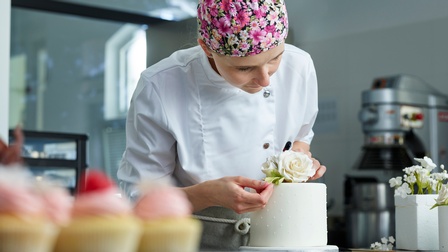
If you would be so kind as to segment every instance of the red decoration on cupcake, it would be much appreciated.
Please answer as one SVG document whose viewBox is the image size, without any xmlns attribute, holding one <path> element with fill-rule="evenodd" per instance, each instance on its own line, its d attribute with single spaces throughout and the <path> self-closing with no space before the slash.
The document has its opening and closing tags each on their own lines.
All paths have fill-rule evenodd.
<svg viewBox="0 0 448 252">
<path fill-rule="evenodd" d="M 80 193 L 85 193 L 103 190 L 111 188 L 115 186 L 114 182 L 103 172 L 99 170 L 90 170 L 83 174 L 83 177 L 80 189 Z"/>
</svg>

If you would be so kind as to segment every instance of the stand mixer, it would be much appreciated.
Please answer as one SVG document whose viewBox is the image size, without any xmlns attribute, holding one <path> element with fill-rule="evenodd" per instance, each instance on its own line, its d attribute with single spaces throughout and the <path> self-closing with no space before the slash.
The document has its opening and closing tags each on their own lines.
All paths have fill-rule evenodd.
<svg viewBox="0 0 448 252">
<path fill-rule="evenodd" d="M 407 75 L 388 76 L 374 79 L 371 89 L 362 92 L 362 107 L 359 116 L 365 138 L 361 156 L 356 163 L 353 170 L 346 175 L 344 191 L 345 197 L 345 214 L 348 233 L 347 238 L 348 245 L 352 247 L 367 247 L 382 237 L 395 236 L 394 193 L 388 182 L 390 178 L 403 175 L 403 169 L 416 164 L 414 158 L 430 157 L 437 164 L 448 164 L 448 96 L 444 95 L 421 80 L 413 76 Z"/>
</svg>

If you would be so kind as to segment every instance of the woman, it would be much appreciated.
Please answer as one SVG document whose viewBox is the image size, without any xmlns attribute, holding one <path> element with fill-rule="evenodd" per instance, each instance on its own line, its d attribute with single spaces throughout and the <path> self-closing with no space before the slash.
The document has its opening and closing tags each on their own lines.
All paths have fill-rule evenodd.
<svg viewBox="0 0 448 252">
<path fill-rule="evenodd" d="M 285 44 L 288 28 L 287 12 L 283 0 L 200 0 L 198 7 L 199 46 L 177 52 L 144 71 L 133 96 L 127 119 L 127 145 L 118 174 L 122 187 L 132 199 L 139 195 L 134 185 L 142 179 L 153 179 L 170 178 L 185 191 L 192 203 L 196 215 L 205 220 L 202 248 L 213 249 L 234 249 L 247 244 L 248 235 L 235 232 L 233 226 L 224 223 L 242 218 L 243 214 L 263 208 L 268 201 L 273 189 L 273 185 L 262 181 L 261 165 L 268 157 L 282 150 L 286 142 L 293 141 L 293 150 L 309 153 L 313 133 L 312 128 L 317 115 L 317 80 L 312 60 L 307 53 L 298 48 Z M 323 175 L 327 168 L 314 159 L 316 174 L 312 179 L 317 179 Z"/>
</svg>

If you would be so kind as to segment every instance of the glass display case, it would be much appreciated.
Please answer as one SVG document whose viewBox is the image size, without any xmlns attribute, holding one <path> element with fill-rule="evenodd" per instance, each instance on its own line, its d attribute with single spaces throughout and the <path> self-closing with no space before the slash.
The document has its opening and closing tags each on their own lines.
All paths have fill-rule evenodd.
<svg viewBox="0 0 448 252">
<path fill-rule="evenodd" d="M 24 130 L 24 134 L 25 138 L 22 150 L 22 155 L 25 163 L 38 180 L 48 178 L 60 184 L 68 189 L 72 195 L 76 195 L 79 190 L 79 186 L 81 182 L 81 175 L 87 167 L 86 158 L 86 151 L 87 135 L 81 134 L 74 134 L 50 132 L 28 131 Z M 12 129 L 9 133 L 10 138 L 10 142 L 14 142 Z"/>
</svg>

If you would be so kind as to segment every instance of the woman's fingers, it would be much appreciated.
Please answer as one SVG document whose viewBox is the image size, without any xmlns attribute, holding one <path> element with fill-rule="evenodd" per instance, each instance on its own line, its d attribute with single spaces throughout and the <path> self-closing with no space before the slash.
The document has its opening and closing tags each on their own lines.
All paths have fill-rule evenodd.
<svg viewBox="0 0 448 252">
<path fill-rule="evenodd" d="M 326 171 L 326 166 L 321 165 L 317 168 L 316 172 L 314 176 L 310 178 L 310 180 L 314 180 L 322 177 Z"/>
<path fill-rule="evenodd" d="M 226 177 L 219 180 L 226 186 L 221 186 L 223 189 L 221 193 L 218 198 L 220 205 L 232 209 L 236 212 L 241 214 L 263 208 L 267 203 L 272 193 L 273 185 L 269 183 L 262 181 L 258 180 L 254 180 L 244 177 L 238 176 L 236 177 Z M 250 192 L 245 190 L 245 188 L 251 188 L 254 189 Z"/>
<path fill-rule="evenodd" d="M 254 197 L 251 201 L 249 198 L 246 202 L 245 208 L 243 212 L 250 212 L 264 208 L 268 202 L 270 197 L 272 194 L 274 186 L 273 184 L 269 183 L 267 187 L 264 190 L 259 193 L 250 193 L 252 197 Z"/>
<path fill-rule="evenodd" d="M 259 193 L 265 189 L 270 183 L 260 180 L 255 180 L 240 176 L 236 176 L 238 177 L 234 177 L 235 180 L 237 184 L 238 184 L 243 188 L 251 188 L 258 192 Z"/>
</svg>

